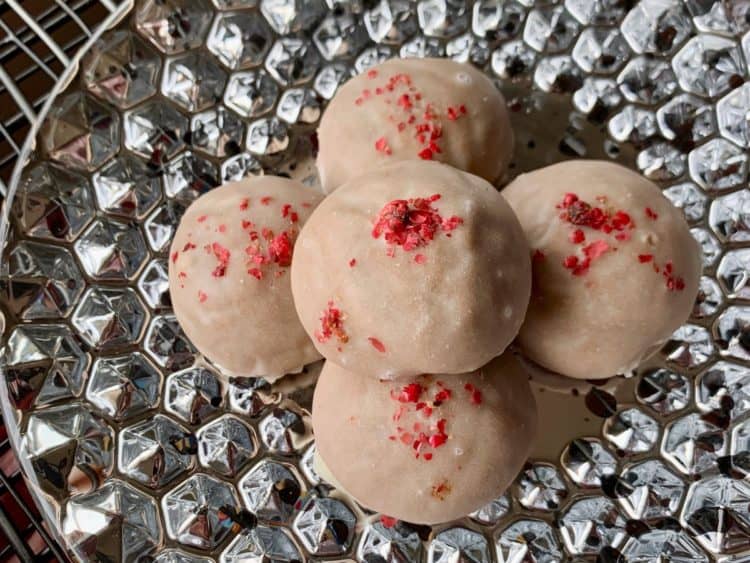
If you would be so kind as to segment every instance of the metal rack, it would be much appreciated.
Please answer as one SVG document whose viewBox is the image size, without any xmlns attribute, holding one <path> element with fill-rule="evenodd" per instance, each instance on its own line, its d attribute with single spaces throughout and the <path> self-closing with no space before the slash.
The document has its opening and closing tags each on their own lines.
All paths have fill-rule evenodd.
<svg viewBox="0 0 750 563">
<path fill-rule="evenodd" d="M 6 195 L 8 186 L 28 136 L 32 133 L 37 118 L 54 86 L 63 75 L 76 54 L 103 22 L 123 4 L 122 0 L 0 0 L 0 201 Z M 0 561 L 14 563 L 68 561 L 65 551 L 56 542 L 42 518 L 27 489 L 4 426 L 0 420 Z"/>
<path fill-rule="evenodd" d="M 121 4 L 122 0 L 1 0 L 0 4 L 0 191 L 4 196 L 13 169 L 30 130 L 50 91 L 70 63 L 71 59 L 92 34 L 100 23 Z"/>
</svg>

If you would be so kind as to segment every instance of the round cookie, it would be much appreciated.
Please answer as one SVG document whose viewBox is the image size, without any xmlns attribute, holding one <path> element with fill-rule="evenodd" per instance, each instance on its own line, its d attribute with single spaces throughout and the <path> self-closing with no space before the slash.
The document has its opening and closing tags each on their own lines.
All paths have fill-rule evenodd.
<svg viewBox="0 0 750 563">
<path fill-rule="evenodd" d="M 292 288 L 299 317 L 321 353 L 332 362 L 384 379 L 431 373 L 460 373 L 477 369 L 505 350 L 521 326 L 530 293 L 531 271 L 529 252 L 521 227 L 504 198 L 485 180 L 436 162 L 402 161 L 363 175 L 328 196 L 310 218 L 299 236 L 292 272 Z"/>
<path fill-rule="evenodd" d="M 518 340 L 525 356 L 548 369 L 567 376 L 584 379 L 600 379 L 627 372 L 655 351 L 689 317 L 698 288 L 701 271 L 700 252 L 680 211 L 663 196 L 657 186 L 633 171 L 609 162 L 577 160 L 557 164 L 520 176 L 502 192 L 519 217 L 532 250 L 533 278 L 532 298 Z"/>
<path fill-rule="evenodd" d="M 413 523 L 432 524 L 456 519 L 478 509 L 501 494 L 512 481 L 525 462 L 535 437 L 537 417 L 536 407 L 527 376 L 511 353 L 505 353 L 477 371 L 458 375 L 418 377 L 396 382 L 379 381 L 326 362 L 315 390 L 312 415 L 317 454 L 340 486 L 364 506 L 387 515 Z"/>
<path fill-rule="evenodd" d="M 319 151 L 317 163 L 323 190 L 329 193 L 361 172 L 379 168 L 387 162 L 416 159 L 437 160 L 495 182 L 505 173 L 512 156 L 514 139 L 504 98 L 488 78 L 472 66 L 445 59 L 391 59 L 351 79 L 340 88 L 329 104 L 318 129 Z"/>
<path fill-rule="evenodd" d="M 201 196 L 186 211 L 175 234 L 170 251 L 169 270 L 170 293 L 174 311 L 184 331 L 200 352 L 232 376 L 262 376 L 272 380 L 321 358 L 297 318 L 292 299 L 289 270 L 294 246 L 299 230 L 321 198 L 318 194 L 295 181 L 277 177 L 263 176 L 226 184 Z"/>
</svg>

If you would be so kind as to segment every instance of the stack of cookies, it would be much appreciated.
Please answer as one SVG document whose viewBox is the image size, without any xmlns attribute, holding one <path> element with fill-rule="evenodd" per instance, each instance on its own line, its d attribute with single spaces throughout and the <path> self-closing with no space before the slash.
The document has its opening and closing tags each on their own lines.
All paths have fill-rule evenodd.
<svg viewBox="0 0 750 563">
<path fill-rule="evenodd" d="M 504 189 L 514 138 L 504 99 L 493 83 L 475 68 L 446 60 L 391 60 L 358 75 L 340 88 L 320 122 L 318 165 L 323 194 L 289 179 L 265 176 L 228 184 L 201 196 L 186 212 L 173 240 L 169 267 L 170 289 L 176 316 L 197 348 L 228 375 L 276 379 L 324 356 L 326 360 L 315 390 L 313 420 L 320 472 L 366 507 L 399 519 L 429 524 L 453 520 L 477 509 L 503 493 L 527 459 L 537 430 L 537 413 L 526 370 L 542 370 L 577 379 L 597 379 L 625 373 L 651 354 L 689 316 L 701 276 L 699 252 L 683 218 L 655 186 L 636 173 L 608 162 L 571 161 L 522 175 Z"/>
</svg>

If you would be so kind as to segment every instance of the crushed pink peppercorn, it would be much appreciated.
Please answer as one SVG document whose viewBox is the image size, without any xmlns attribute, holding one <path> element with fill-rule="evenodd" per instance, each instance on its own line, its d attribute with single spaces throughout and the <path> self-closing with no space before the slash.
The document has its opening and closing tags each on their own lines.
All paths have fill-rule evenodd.
<svg viewBox="0 0 750 563">
<path fill-rule="evenodd" d="M 386 349 L 382 342 L 378 339 L 374 337 L 368 337 L 368 340 L 373 347 L 374 348 L 379 352 L 381 353 L 385 353 Z"/>
<path fill-rule="evenodd" d="M 390 147 L 386 138 L 384 137 L 379 137 L 375 142 L 375 147 L 378 152 L 385 155 L 391 155 L 392 151 Z"/>
<path fill-rule="evenodd" d="M 398 523 L 398 519 L 389 516 L 383 515 L 381 515 L 380 518 L 381 523 L 384 527 L 388 529 L 392 528 Z M 372 71 L 370 72 L 374 72 L 376 71 Z"/>
<path fill-rule="evenodd" d="M 441 501 L 445 500 L 445 499 L 451 491 L 452 487 L 447 480 L 443 480 L 437 484 L 432 487 L 431 495 Z"/>
<path fill-rule="evenodd" d="M 424 376 L 420 382 L 414 382 L 390 389 L 390 396 L 394 403 L 394 411 L 391 417 L 395 430 L 387 439 L 405 445 L 413 451 L 415 458 L 430 461 L 441 447 L 447 443 L 451 437 L 448 431 L 449 420 L 443 414 L 441 407 L 453 398 L 453 392 L 441 381 L 435 381 L 429 376 Z M 481 392 L 469 383 L 465 388 L 467 389 L 466 400 L 473 405 L 478 406 L 482 403 Z M 408 419 L 409 415 L 420 417 Z"/>
<path fill-rule="evenodd" d="M 416 152 L 420 158 L 430 160 L 443 151 L 437 141 L 442 135 L 441 115 L 431 102 L 425 101 L 423 95 L 412 83 L 412 79 L 408 74 L 398 73 L 389 77 L 373 89 L 365 87 L 354 100 L 354 105 L 360 107 L 377 97 L 383 99 L 386 105 L 393 107 L 399 116 L 392 114 L 388 116 L 388 122 L 393 124 L 397 134 L 412 133 L 420 146 Z M 449 121 L 454 121 L 469 113 L 464 103 L 446 107 L 444 117 Z M 374 143 L 375 151 L 389 156 L 392 152 L 385 135 L 381 135 Z M 368 73 L 368 78 L 374 79 L 377 75 L 371 77 Z M 402 117 L 405 113 L 409 117 Z"/>
<path fill-rule="evenodd" d="M 398 395 L 397 400 L 403 403 L 417 403 L 423 391 L 422 386 L 417 383 L 412 383 L 403 387 Z"/>
<path fill-rule="evenodd" d="M 326 343 L 330 338 L 335 337 L 341 343 L 347 343 L 349 338 L 343 326 L 344 316 L 341 310 L 336 308 L 333 301 L 329 301 L 326 308 L 322 313 L 320 319 L 320 329 L 315 332 L 315 336 L 319 343 Z"/>
<path fill-rule="evenodd" d="M 444 219 L 432 204 L 440 199 L 440 194 L 435 194 L 427 198 L 414 198 L 407 200 L 394 200 L 386 204 L 381 210 L 376 218 L 372 232 L 372 236 L 377 239 L 383 236 L 387 244 L 391 246 L 401 246 L 406 252 L 425 246 L 434 239 L 435 235 L 439 232 L 449 233 L 463 223 L 462 218 L 455 216 Z"/>
<path fill-rule="evenodd" d="M 560 219 L 575 226 L 587 227 L 611 236 L 619 243 L 629 242 L 632 238 L 632 232 L 637 226 L 628 212 L 607 207 L 607 197 L 599 196 L 595 199 L 602 207 L 594 206 L 582 200 L 574 193 L 566 193 L 556 207 L 561 211 L 559 215 Z M 594 261 L 610 251 L 617 251 L 618 247 L 601 239 L 582 247 L 583 257 L 572 254 L 564 258 L 562 265 L 575 276 L 586 275 Z M 640 264 L 650 264 L 656 274 L 662 273 L 668 291 L 682 291 L 685 287 L 684 278 L 673 275 L 671 262 L 667 262 L 662 270 L 652 254 L 638 254 L 637 259 Z M 586 236 L 582 229 L 574 229 L 568 235 L 569 241 L 574 244 L 581 244 L 585 242 Z M 655 222 L 659 215 L 649 207 L 644 207 L 645 217 Z"/>
<path fill-rule="evenodd" d="M 211 274 L 215 277 L 222 277 L 225 275 L 227 267 L 228 266 L 231 254 L 227 248 L 216 242 L 211 244 L 211 251 L 218 262 L 216 267 Z"/>
<path fill-rule="evenodd" d="M 287 232 L 283 232 L 271 240 L 268 245 L 268 251 L 270 260 L 284 267 L 291 265 L 293 244 L 288 235 Z"/>
<path fill-rule="evenodd" d="M 471 403 L 475 405 L 480 405 L 482 402 L 482 395 L 481 391 L 477 389 L 474 385 L 470 383 L 466 383 L 464 388 L 469 394 Z"/>
<path fill-rule="evenodd" d="M 585 236 L 584 232 L 580 229 L 576 229 L 570 232 L 569 239 L 573 244 L 579 244 L 585 241 Z"/>
</svg>

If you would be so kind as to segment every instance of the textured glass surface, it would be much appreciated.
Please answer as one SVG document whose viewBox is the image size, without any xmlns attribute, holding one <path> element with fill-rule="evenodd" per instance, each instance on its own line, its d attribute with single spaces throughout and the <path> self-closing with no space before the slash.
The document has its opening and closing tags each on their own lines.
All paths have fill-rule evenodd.
<svg viewBox="0 0 750 563">
<path fill-rule="evenodd" d="M 103 32 L 81 62 L 67 89 L 53 101 L 8 208 L 12 235 L 5 246 L 0 282 L 0 304 L 6 320 L 3 359 L 6 421 L 19 433 L 18 450 L 35 492 L 58 518 L 50 522 L 82 561 L 192 563 L 358 562 L 363 563 L 539 563 L 597 561 L 604 563 L 738 563 L 750 560 L 750 421 L 750 197 L 747 190 L 750 140 L 750 3 L 746 0 L 352 0 L 136 0 L 130 14 L 114 29 Z M 199 355 L 172 315 L 167 279 L 167 250 L 181 216 L 196 197 L 226 181 L 280 171 L 309 179 L 315 127 L 339 85 L 389 57 L 451 57 L 483 69 L 507 95 L 518 144 L 512 174 L 570 157 L 613 158 L 657 182 L 668 199 L 684 213 L 703 252 L 704 273 L 691 319 L 671 336 L 659 354 L 638 371 L 603 419 L 588 412 L 588 433 L 563 437 L 546 456 L 529 460 L 507 492 L 461 520 L 432 528 L 399 522 L 366 511 L 317 472 L 310 422 L 310 389 L 229 378 Z"/>
</svg>

